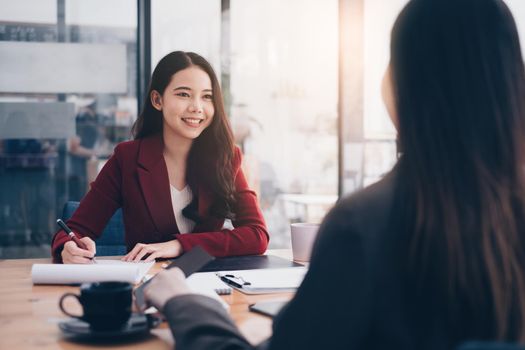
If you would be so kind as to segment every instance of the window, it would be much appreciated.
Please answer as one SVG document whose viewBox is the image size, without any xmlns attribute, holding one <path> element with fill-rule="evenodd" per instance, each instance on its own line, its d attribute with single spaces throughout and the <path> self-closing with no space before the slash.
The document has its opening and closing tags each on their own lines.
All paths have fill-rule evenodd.
<svg viewBox="0 0 525 350">
<path fill-rule="evenodd" d="M 3 77 L 0 89 L 0 254 L 4 258 L 39 257 L 49 256 L 49 247 L 52 235 L 57 231 L 55 220 L 61 216 L 62 207 L 67 200 L 80 200 L 86 192 L 90 181 L 94 179 L 106 158 L 111 154 L 116 143 L 129 138 L 131 126 L 137 115 L 136 86 L 136 9 L 125 0 L 97 1 L 61 0 L 57 1 L 27 0 L 13 2 L 2 0 L 0 6 L 4 9 L 0 15 L 0 50 L 3 54 L 0 64 L 0 73 Z"/>
<path fill-rule="evenodd" d="M 271 234 L 270 248 L 281 248 L 290 246 L 289 227 L 291 222 L 319 222 L 337 198 L 337 152 L 338 46 L 338 1 L 258 0 L 233 0 L 227 1 L 205 0 L 189 4 L 182 1 L 155 0 L 152 4 L 152 62 L 154 66 L 162 56 L 174 50 L 194 51 L 209 59 L 220 78 L 227 109 L 237 143 L 244 152 L 243 167 L 251 187 L 258 193 L 260 204 Z"/>
<path fill-rule="evenodd" d="M 338 0 L 325 1 L 231 0 L 229 18 L 229 53 L 223 52 L 229 62 L 230 96 L 230 114 L 236 140 L 244 152 L 244 165 L 252 186 L 259 194 L 262 209 L 272 236 L 270 247 L 285 247 L 289 245 L 289 226 L 291 222 L 319 222 L 337 199 L 338 163 L 337 126 L 338 78 Z"/>
<path fill-rule="evenodd" d="M 383 103 L 380 91 L 382 78 L 389 61 L 389 54 L 390 30 L 399 12 L 408 0 L 398 0 L 385 2 L 378 0 L 365 0 L 364 11 L 364 93 L 363 113 L 365 141 L 364 152 L 363 186 L 367 185 L 377 181 L 396 163 L 396 132 Z"/>
</svg>

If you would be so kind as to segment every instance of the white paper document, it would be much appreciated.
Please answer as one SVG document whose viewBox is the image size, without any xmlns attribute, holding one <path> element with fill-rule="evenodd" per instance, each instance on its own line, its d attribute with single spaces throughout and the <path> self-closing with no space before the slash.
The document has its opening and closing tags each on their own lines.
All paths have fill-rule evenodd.
<svg viewBox="0 0 525 350">
<path fill-rule="evenodd" d="M 155 262 L 144 263 L 146 262 L 126 262 L 118 260 L 101 260 L 97 259 L 97 264 L 34 264 L 32 268 L 31 275 L 33 284 L 74 284 L 94 282 L 115 281 L 129 282 L 134 284 L 140 282 Z"/>
<path fill-rule="evenodd" d="M 258 294 L 284 292 L 294 292 L 301 284 L 307 271 L 307 267 L 293 267 L 289 268 L 265 269 L 230 271 L 225 271 L 217 273 L 218 277 L 230 286 L 246 294 Z"/>
<path fill-rule="evenodd" d="M 212 290 L 216 293 L 220 295 L 224 295 L 231 294 L 232 288 L 225 283 L 218 277 L 216 272 L 201 272 L 190 275 L 187 279 L 188 283 L 192 289 L 203 289 Z"/>
<path fill-rule="evenodd" d="M 223 299 L 218 296 L 218 294 L 227 294 L 226 292 L 228 289 L 231 294 L 231 288 L 221 281 L 214 272 L 205 272 L 201 273 L 195 273 L 189 276 L 186 280 L 190 288 L 197 294 L 205 295 L 214 299 L 220 302 L 225 309 L 229 310 L 229 306 Z"/>
</svg>

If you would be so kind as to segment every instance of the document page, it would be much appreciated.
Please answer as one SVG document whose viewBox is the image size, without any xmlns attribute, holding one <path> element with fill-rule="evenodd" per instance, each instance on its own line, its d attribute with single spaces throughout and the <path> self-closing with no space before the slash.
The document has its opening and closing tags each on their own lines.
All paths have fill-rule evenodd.
<svg viewBox="0 0 525 350">
<path fill-rule="evenodd" d="M 33 284 L 76 284 L 92 282 L 113 281 L 120 281 L 132 283 L 139 283 L 149 270 L 153 266 L 154 262 L 144 263 L 146 262 L 126 262 L 118 260 L 111 260 L 97 259 L 97 263 L 91 264 L 34 264 L 32 268 L 31 275 Z"/>
<path fill-rule="evenodd" d="M 215 272 L 198 272 L 200 273 L 195 273 L 188 277 L 187 280 L 188 283 L 192 289 L 204 289 L 216 291 L 215 292 L 220 295 L 224 295 L 231 294 L 232 288 L 225 283 L 219 278 Z"/>
<path fill-rule="evenodd" d="M 211 272 L 206 272 L 204 273 L 195 273 L 189 276 L 186 280 L 189 286 L 195 293 L 204 295 L 212 298 L 218 301 L 225 309 L 229 310 L 229 305 L 217 294 L 227 294 L 231 293 L 231 288 L 221 281 L 215 273 Z"/>
</svg>

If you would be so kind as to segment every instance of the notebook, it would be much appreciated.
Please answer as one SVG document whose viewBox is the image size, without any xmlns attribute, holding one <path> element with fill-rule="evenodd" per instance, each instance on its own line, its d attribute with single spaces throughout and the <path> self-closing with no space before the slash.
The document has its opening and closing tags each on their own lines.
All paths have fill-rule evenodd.
<svg viewBox="0 0 525 350">
<path fill-rule="evenodd" d="M 263 294 L 268 293 L 291 292 L 295 292 L 302 282 L 307 271 L 307 267 L 292 267 L 294 268 L 270 269 L 246 270 L 228 271 L 217 272 L 217 275 L 220 279 L 231 287 L 236 289 L 246 294 Z"/>
<path fill-rule="evenodd" d="M 118 281 L 127 282 L 135 284 L 141 281 L 155 262 L 126 262 L 118 260 L 109 260 L 97 259 L 95 264 L 33 264 L 31 274 L 33 284 L 75 284 L 108 281 Z"/>
</svg>

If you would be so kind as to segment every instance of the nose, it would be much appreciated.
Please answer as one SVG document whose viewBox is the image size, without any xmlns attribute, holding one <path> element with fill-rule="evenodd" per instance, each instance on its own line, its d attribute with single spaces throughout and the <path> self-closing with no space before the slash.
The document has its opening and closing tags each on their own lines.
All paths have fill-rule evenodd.
<svg viewBox="0 0 525 350">
<path fill-rule="evenodd" d="M 198 100 L 200 99 L 194 99 L 189 107 L 190 112 L 199 114 L 203 113 L 203 109 L 201 101 Z"/>
</svg>

